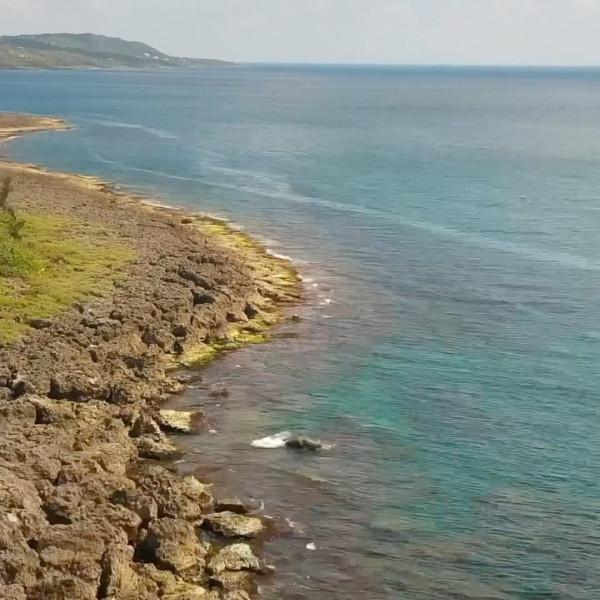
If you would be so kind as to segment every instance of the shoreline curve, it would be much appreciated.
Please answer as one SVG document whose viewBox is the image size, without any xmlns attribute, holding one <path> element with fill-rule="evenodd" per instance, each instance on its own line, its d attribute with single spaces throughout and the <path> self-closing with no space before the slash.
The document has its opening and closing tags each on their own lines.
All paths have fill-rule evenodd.
<svg viewBox="0 0 600 600">
<path fill-rule="evenodd" d="M 68 256 L 49 268 L 75 276 L 79 269 L 93 268 L 94 284 L 89 290 L 72 290 L 77 300 L 53 313 L 18 323 L 19 335 L 0 343 L 0 597 L 19 599 L 29 597 L 85 599 L 194 598 L 242 600 L 257 593 L 257 580 L 272 572 L 255 553 L 254 541 L 262 539 L 262 520 L 238 507 L 234 513 L 214 498 L 210 485 L 191 476 L 181 479 L 169 466 L 180 453 L 168 434 L 193 430 L 194 415 L 161 410 L 165 398 L 184 390 L 186 378 L 178 369 L 200 366 L 224 351 L 267 340 L 269 328 L 284 318 L 285 309 L 301 301 L 301 279 L 289 261 L 271 255 L 258 241 L 213 217 L 192 213 L 118 190 L 96 177 L 52 172 L 33 165 L 0 160 L 0 178 L 11 177 L 11 202 L 25 221 L 52 217 L 53 235 L 75 240 L 88 260 L 98 248 L 118 249 L 100 267 L 91 260 L 70 269 Z M 65 121 L 27 116 L 10 130 L 0 116 L 0 136 L 5 140 L 28 132 L 69 128 Z M 0 293 L 34 295 L 26 279 Z M 11 318 L 0 309 L 0 329 Z"/>
</svg>

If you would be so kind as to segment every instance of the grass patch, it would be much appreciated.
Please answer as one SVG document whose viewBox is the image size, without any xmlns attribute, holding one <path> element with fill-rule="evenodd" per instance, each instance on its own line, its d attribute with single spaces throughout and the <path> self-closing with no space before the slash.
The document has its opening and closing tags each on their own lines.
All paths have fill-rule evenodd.
<svg viewBox="0 0 600 600">
<path fill-rule="evenodd" d="M 223 221 L 207 216 L 198 216 L 195 220 L 196 227 L 206 235 L 218 237 L 222 245 L 238 250 L 241 248 L 256 250 L 260 248 L 259 244 L 248 235 L 240 231 L 233 229 L 230 225 Z"/>
<path fill-rule="evenodd" d="M 1 219 L 0 217 L 0 277 L 5 278 L 25 274 L 39 270 L 41 264 L 31 249 L 19 242 L 14 240 L 8 236 L 3 235 Z"/>
<path fill-rule="evenodd" d="M 232 325 L 229 332 L 230 340 L 207 343 L 200 343 L 195 345 L 173 361 L 171 368 L 184 367 L 192 369 L 198 369 L 205 366 L 223 353 L 243 348 L 252 345 L 265 343 L 270 340 L 269 330 L 283 318 L 279 313 L 268 313 L 254 319 L 245 324 Z"/>
<path fill-rule="evenodd" d="M 173 363 L 173 369 L 179 366 L 183 366 L 189 368 L 199 368 L 209 363 L 218 355 L 218 349 L 208 344 L 200 343 L 188 351 L 185 352 L 183 356 Z"/>
<path fill-rule="evenodd" d="M 29 330 L 28 321 L 33 319 L 48 318 L 77 301 L 90 297 L 104 297 L 112 291 L 114 281 L 124 274 L 124 265 L 135 257 L 134 251 L 118 242 L 109 231 L 99 226 L 68 218 L 33 214 L 20 215 L 24 222 L 19 239 L 12 239 L 0 221 L 0 342 L 11 342 Z"/>
<path fill-rule="evenodd" d="M 194 220 L 194 224 L 201 232 L 218 240 L 222 246 L 233 249 L 239 254 L 247 258 L 247 264 L 253 268 L 264 280 L 279 288 L 298 288 L 300 281 L 299 275 L 291 265 L 288 260 L 275 257 L 259 242 L 249 235 L 241 231 L 232 228 L 227 222 L 213 217 L 197 215 Z"/>
</svg>

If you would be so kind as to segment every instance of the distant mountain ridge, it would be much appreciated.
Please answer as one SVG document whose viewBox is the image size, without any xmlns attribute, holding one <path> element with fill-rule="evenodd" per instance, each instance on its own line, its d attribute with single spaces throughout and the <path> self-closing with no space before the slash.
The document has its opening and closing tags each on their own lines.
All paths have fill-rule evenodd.
<svg viewBox="0 0 600 600">
<path fill-rule="evenodd" d="M 121 68 L 131 68 L 136 69 L 227 65 L 232 63 L 211 59 L 201 59 L 170 56 L 144 43 L 94 34 L 77 34 L 59 33 L 57 34 L 45 34 L 10 36 L 0 36 L 0 68 L 32 68 L 49 69 L 72 68 L 96 68 L 100 69 Z"/>
</svg>

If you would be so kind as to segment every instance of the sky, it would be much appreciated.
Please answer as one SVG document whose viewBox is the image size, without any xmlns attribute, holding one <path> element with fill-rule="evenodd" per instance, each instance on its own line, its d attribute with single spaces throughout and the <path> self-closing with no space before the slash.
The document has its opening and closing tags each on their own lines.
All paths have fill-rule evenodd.
<svg viewBox="0 0 600 600">
<path fill-rule="evenodd" d="M 220 58 L 242 62 L 324 62 L 402 64 L 600 65 L 600 0 L 0 0 L 0 34 L 56 32 L 91 32 L 144 41 L 167 53 L 183 56 Z"/>
</svg>

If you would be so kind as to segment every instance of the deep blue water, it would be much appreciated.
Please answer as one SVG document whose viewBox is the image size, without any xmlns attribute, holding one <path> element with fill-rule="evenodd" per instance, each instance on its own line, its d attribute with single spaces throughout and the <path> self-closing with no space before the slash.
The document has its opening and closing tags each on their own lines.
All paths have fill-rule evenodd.
<svg viewBox="0 0 600 600">
<path fill-rule="evenodd" d="M 600 366 L 600 70 L 423 69 L 259 66 L 189 72 L 0 72 L 0 109 L 60 115 L 77 125 L 71 132 L 40 134 L 11 143 L 14 157 L 60 169 L 95 174 L 181 205 L 229 217 L 297 261 L 307 283 L 302 323 L 288 325 L 273 343 L 235 353 L 207 368 L 205 386 L 224 383 L 231 392 L 227 401 L 207 400 L 205 387 L 189 391 L 179 403 L 204 406 L 219 433 L 186 440 L 192 459 L 182 468 L 208 470 L 222 488 L 265 500 L 267 514 L 296 522 L 289 536 L 266 547 L 281 575 L 265 589 L 276 598 L 459 599 L 596 600 L 600 594 Z M 287 428 L 335 442 L 335 449 L 316 457 L 250 449 L 249 440 Z M 318 548 L 312 553 L 304 547 L 313 540 Z"/>
</svg>

